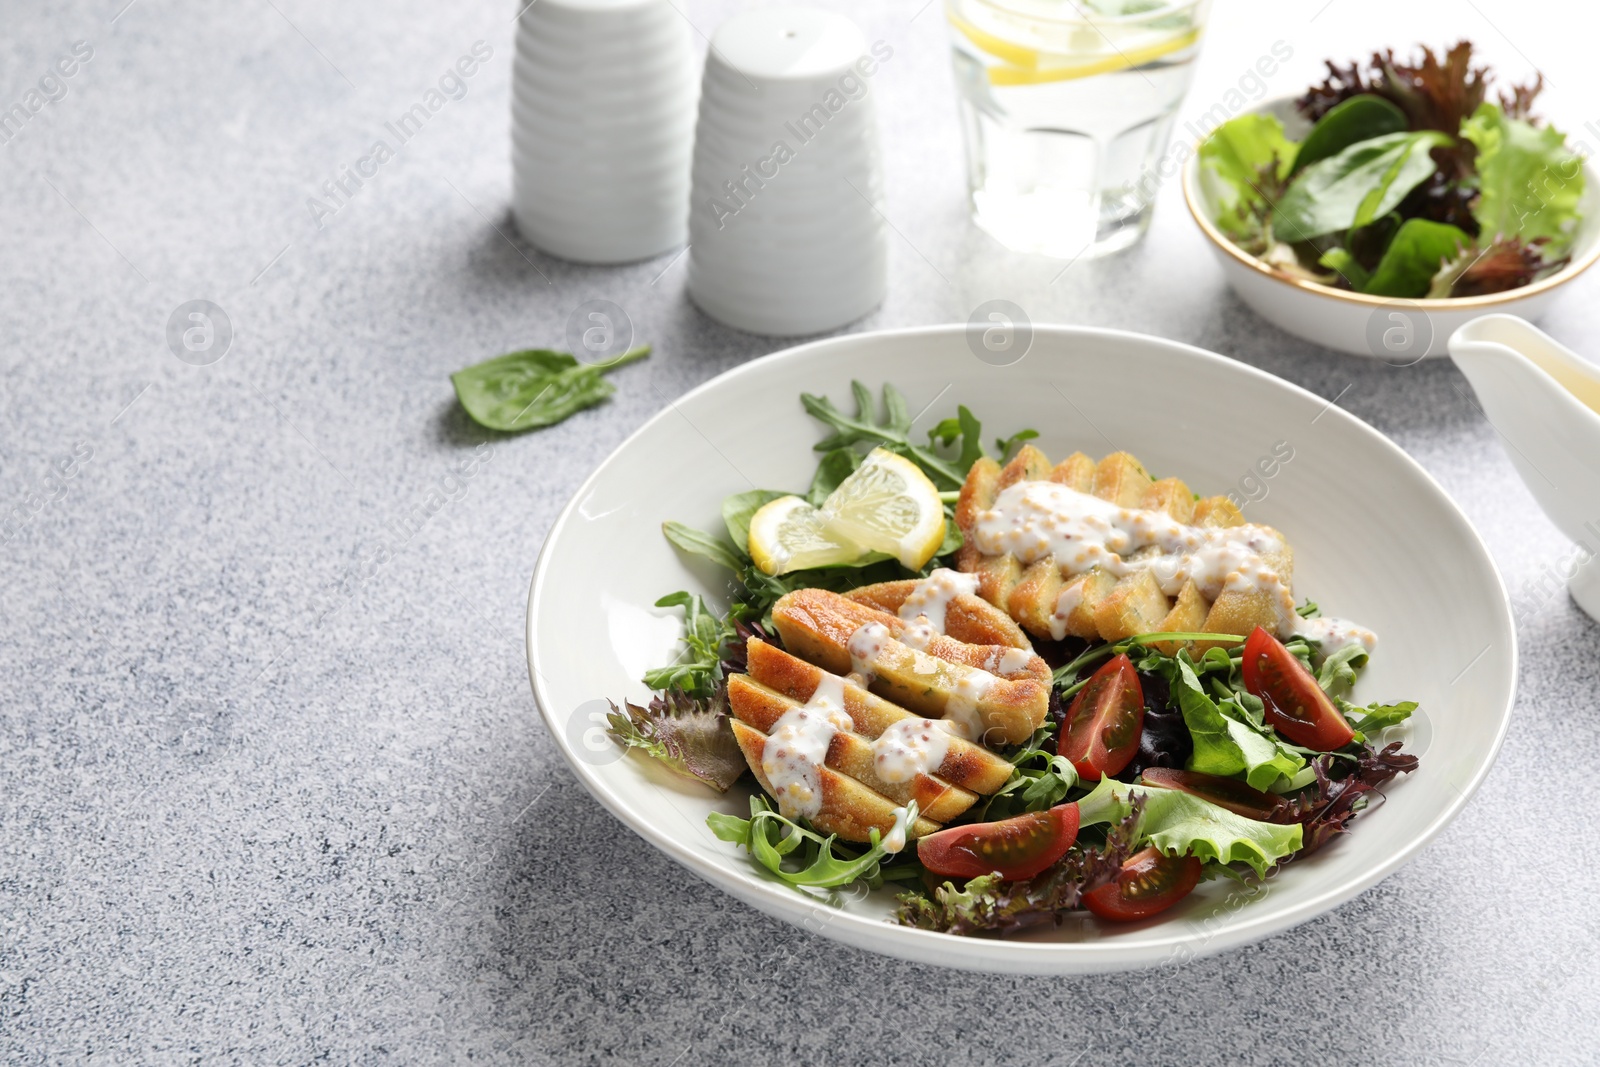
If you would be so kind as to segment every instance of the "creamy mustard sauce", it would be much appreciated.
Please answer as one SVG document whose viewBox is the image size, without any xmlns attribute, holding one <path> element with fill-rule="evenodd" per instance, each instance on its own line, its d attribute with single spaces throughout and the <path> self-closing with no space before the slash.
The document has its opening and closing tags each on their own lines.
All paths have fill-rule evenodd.
<svg viewBox="0 0 1600 1067">
<path fill-rule="evenodd" d="M 889 833 L 881 837 L 881 844 L 888 853 L 897 853 L 903 850 L 906 843 L 909 814 L 908 807 L 900 806 L 893 809 L 894 821 Z"/>
<path fill-rule="evenodd" d="M 951 735 L 949 724 L 944 721 L 914 716 L 894 723 L 872 742 L 874 770 L 883 781 L 891 783 L 909 782 L 917 776 L 934 773 L 943 762 L 947 753 Z"/>
<path fill-rule="evenodd" d="M 1176 596 L 1187 581 L 1193 581 L 1201 594 L 1212 602 L 1225 591 L 1267 593 L 1277 602 L 1282 625 L 1296 618 L 1292 593 L 1266 557 L 1285 548 L 1275 531 L 1253 524 L 1230 527 L 1200 527 L 1184 524 L 1157 510 L 1127 508 L 1054 482 L 1024 481 L 1002 490 L 993 507 L 975 517 L 974 544 L 987 555 L 1011 554 L 1025 564 L 1052 557 L 1066 575 L 1075 576 L 1099 568 L 1119 578 L 1146 569 L 1166 596 Z M 1052 636 L 1064 637 L 1066 619 L 1081 601 L 1081 590 L 1069 585 L 1058 600 L 1052 621 Z"/>
<path fill-rule="evenodd" d="M 816 690 L 807 702 L 784 713 L 774 725 L 765 744 L 762 757 L 762 769 L 778 802 L 780 813 L 789 818 L 813 818 L 820 812 L 823 798 L 821 773 L 831 741 L 838 732 L 851 729 L 853 724 L 844 707 L 844 680 L 824 671 Z"/>
<path fill-rule="evenodd" d="M 1300 636 L 1319 641 L 1321 656 L 1327 657 L 1351 645 L 1360 644 L 1370 655 L 1377 643 L 1377 634 L 1349 620 L 1333 617 L 1320 617 L 1309 619 L 1299 619 L 1293 631 Z"/>
<path fill-rule="evenodd" d="M 928 577 L 919 581 L 900 607 L 898 614 L 901 619 L 914 624 L 921 617 L 935 633 L 946 633 L 946 617 L 949 604 L 958 595 L 976 595 L 979 585 L 978 576 L 965 574 L 946 568 L 936 568 Z"/>
</svg>

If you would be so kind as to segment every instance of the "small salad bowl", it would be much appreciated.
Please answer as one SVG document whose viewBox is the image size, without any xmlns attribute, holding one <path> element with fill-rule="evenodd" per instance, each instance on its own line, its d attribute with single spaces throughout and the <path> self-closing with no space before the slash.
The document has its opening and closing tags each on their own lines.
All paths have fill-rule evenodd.
<svg viewBox="0 0 1600 1067">
<path fill-rule="evenodd" d="M 1201 178 L 1198 144 L 1183 168 L 1182 187 L 1188 208 L 1222 266 L 1225 277 L 1242 300 L 1266 320 L 1299 337 L 1341 351 L 1403 365 L 1448 353 L 1447 342 L 1456 329 L 1480 315 L 1502 312 L 1533 320 L 1543 313 L 1561 288 L 1600 259 L 1600 177 L 1585 163 L 1585 188 L 1580 204 L 1581 217 L 1565 267 L 1522 287 L 1488 295 L 1427 299 L 1403 299 L 1354 292 L 1295 277 L 1273 268 L 1233 243 L 1216 225 L 1217 207 Z M 1295 96 L 1266 100 L 1255 112 L 1277 116 L 1290 139 L 1301 140 L 1312 126 L 1295 108 Z"/>
</svg>

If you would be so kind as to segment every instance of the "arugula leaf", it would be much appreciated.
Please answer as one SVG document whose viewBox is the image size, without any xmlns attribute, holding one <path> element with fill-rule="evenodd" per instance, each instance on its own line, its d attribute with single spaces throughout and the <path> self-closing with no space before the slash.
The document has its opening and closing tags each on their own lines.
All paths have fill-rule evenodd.
<svg viewBox="0 0 1600 1067">
<path fill-rule="evenodd" d="M 1375 295 L 1404 298 L 1418 298 L 1427 295 L 1433 279 L 1447 263 L 1472 244 L 1472 237 L 1454 225 L 1412 217 L 1402 223 L 1368 281 L 1360 286 L 1360 291 Z"/>
<path fill-rule="evenodd" d="M 891 853 L 884 847 L 879 830 L 871 829 L 868 849 L 856 855 L 835 855 L 836 835 L 823 836 L 773 810 L 766 797 L 755 795 L 750 798 L 751 817 L 747 819 L 715 812 L 707 815 L 707 825 L 717 838 L 745 847 L 756 861 L 777 877 L 795 887 L 833 888 L 859 880 L 880 884 L 884 876 L 879 866 Z M 915 802 L 907 804 L 907 824 L 918 818 Z M 795 854 L 800 866 L 785 865 L 785 858 Z"/>
<path fill-rule="evenodd" d="M 683 642 L 684 651 L 673 664 L 648 671 L 642 679 L 653 690 L 681 689 L 692 695 L 706 697 L 713 695 L 722 679 L 721 660 L 723 649 L 736 635 L 731 624 L 710 611 L 699 596 L 681 591 L 659 598 L 655 607 L 683 607 L 685 615 Z"/>
<path fill-rule="evenodd" d="M 647 708 L 627 701 L 621 710 L 612 702 L 607 733 L 620 744 L 643 751 L 679 773 L 696 779 L 723 793 L 746 772 L 747 764 L 728 722 L 725 687 L 720 687 L 708 698 L 698 700 L 678 689 L 654 696 Z"/>
<path fill-rule="evenodd" d="M 457 371 L 450 377 L 460 403 L 474 421 L 489 429 L 512 432 L 547 426 L 561 421 L 580 410 L 598 404 L 613 394 L 616 387 L 603 377 L 607 372 L 650 355 L 649 345 L 632 349 L 603 364 L 581 364 L 572 354 L 540 349 L 512 352 Z"/>
<path fill-rule="evenodd" d="M 1316 675 L 1320 687 L 1331 697 L 1342 697 L 1349 693 L 1355 682 L 1358 674 L 1367 664 L 1369 657 L 1366 648 L 1358 643 L 1351 643 L 1324 657 Z"/>
<path fill-rule="evenodd" d="M 1071 761 L 1042 746 L 1055 734 L 1051 727 L 1045 726 L 1036 731 L 1025 746 L 1010 757 L 1015 769 L 1009 779 L 993 794 L 985 798 L 972 810 L 971 817 L 976 821 L 994 821 L 1025 813 L 1045 810 L 1062 802 L 1079 780 Z"/>
<path fill-rule="evenodd" d="M 859 446 L 882 447 L 912 460 L 944 491 L 960 489 L 973 462 L 983 455 L 981 422 L 964 406 L 958 406 L 956 417 L 944 419 L 929 431 L 927 447 L 913 444 L 909 437 L 912 421 L 903 395 L 890 383 L 882 386 L 883 412 L 881 419 L 869 389 L 857 380 L 850 385 L 857 412 L 853 416 L 845 415 L 828 398 L 807 394 L 800 396 L 805 410 L 834 431 L 814 446 L 816 451 L 830 453 Z M 960 441 L 958 454 L 947 459 L 934 450 L 940 446 L 948 447 Z M 1016 443 L 1038 434 L 1026 429 L 1011 439 Z"/>
<path fill-rule="evenodd" d="M 1224 864 L 1244 862 L 1261 877 L 1268 868 L 1294 853 L 1303 842 L 1300 824 L 1282 825 L 1245 818 L 1199 797 L 1176 790 L 1131 784 L 1104 778 L 1092 792 L 1078 801 L 1081 826 L 1117 821 L 1127 815 L 1134 798 L 1142 798 L 1145 806 L 1137 828 L 1140 842 L 1147 841 L 1166 854 L 1185 854 Z"/>
<path fill-rule="evenodd" d="M 724 541 L 677 522 L 668 520 L 662 524 L 663 534 L 671 544 L 685 552 L 703 557 L 731 570 L 741 571 L 749 562 L 745 557 L 743 548 L 735 548 Z"/>
<path fill-rule="evenodd" d="M 1436 165 L 1429 152 L 1432 148 L 1451 143 L 1449 136 L 1432 130 L 1391 134 L 1356 143 L 1338 154 L 1314 163 L 1292 179 L 1273 213 L 1273 232 L 1281 241 L 1296 242 L 1337 231 L 1358 228 L 1395 209 L 1408 193 L 1434 173 Z"/>
<path fill-rule="evenodd" d="M 1409 129 L 1405 113 L 1389 101 L 1375 94 L 1360 94 L 1344 100 L 1321 116 L 1301 143 L 1293 165 L 1293 171 L 1298 172 L 1311 164 L 1333 156 L 1357 142 Z"/>
<path fill-rule="evenodd" d="M 1193 740 L 1194 750 L 1188 762 L 1188 770 L 1224 776 L 1243 776 L 1251 787 L 1265 790 L 1280 777 L 1294 775 L 1306 761 L 1266 732 L 1264 725 L 1234 698 L 1214 702 L 1201 685 L 1192 661 L 1184 650 L 1174 659 L 1168 660 L 1164 671 Z"/>
<path fill-rule="evenodd" d="M 1581 155 L 1568 147 L 1565 136 L 1554 128 L 1507 117 L 1497 105 L 1483 102 L 1461 127 L 1462 136 L 1478 147 L 1476 164 L 1479 180 L 1479 195 L 1472 211 L 1486 239 L 1516 236 L 1527 242 L 1547 237 L 1549 254 L 1559 255 L 1570 243 L 1577 224 L 1585 180 Z"/>
<path fill-rule="evenodd" d="M 1403 702 L 1387 705 L 1375 703 L 1365 706 L 1356 706 L 1339 699 L 1340 709 L 1346 716 L 1359 741 L 1364 741 L 1385 729 L 1408 719 L 1418 706 L 1416 702 Z"/>
<path fill-rule="evenodd" d="M 957 417 L 943 419 L 928 434 L 930 447 L 950 445 L 959 439 L 961 443 L 958 455 L 954 462 L 959 470 L 970 470 L 973 463 L 984 455 L 982 443 L 982 425 L 965 405 L 959 405 Z"/>
<path fill-rule="evenodd" d="M 1287 139 L 1281 122 L 1270 114 L 1246 113 L 1219 125 L 1201 145 L 1199 153 L 1201 179 L 1209 199 L 1217 206 L 1217 225 L 1235 241 L 1255 244 L 1264 236 L 1263 223 L 1283 181 L 1290 175 L 1298 146 Z"/>
<path fill-rule="evenodd" d="M 1011 459 L 1015 450 L 1025 443 L 1039 437 L 1038 431 L 1031 429 L 1025 429 L 1005 439 L 997 438 L 995 443 L 998 457 L 1000 462 L 1005 463 Z"/>
</svg>

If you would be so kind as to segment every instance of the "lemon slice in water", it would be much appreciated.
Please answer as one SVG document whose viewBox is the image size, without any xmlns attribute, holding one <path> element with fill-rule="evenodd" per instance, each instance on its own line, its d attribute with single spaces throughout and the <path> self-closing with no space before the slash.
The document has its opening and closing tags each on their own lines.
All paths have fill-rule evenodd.
<svg viewBox="0 0 1600 1067">
<path fill-rule="evenodd" d="M 748 549 L 752 560 L 761 571 L 769 575 L 778 575 L 801 569 L 849 563 L 865 555 L 867 550 L 828 532 L 823 525 L 822 513 L 798 496 L 785 496 L 770 501 L 754 513 L 749 524 Z"/>
<path fill-rule="evenodd" d="M 1197 41 L 1201 32 L 1198 27 L 1193 27 L 1166 40 L 1116 51 L 1110 55 L 1092 55 L 1074 56 L 1057 54 L 1008 40 L 982 29 L 951 12 L 949 18 L 952 26 L 980 50 L 1003 61 L 986 69 L 990 84 L 1001 86 L 1036 84 L 1075 79 L 1140 67 L 1155 60 L 1187 48 Z"/>
<path fill-rule="evenodd" d="M 937 488 L 920 468 L 904 457 L 880 448 L 872 450 L 857 470 L 845 479 L 828 497 L 820 510 L 824 527 L 829 535 L 893 556 L 910 569 L 919 569 L 937 552 L 945 537 L 945 515 Z"/>
</svg>

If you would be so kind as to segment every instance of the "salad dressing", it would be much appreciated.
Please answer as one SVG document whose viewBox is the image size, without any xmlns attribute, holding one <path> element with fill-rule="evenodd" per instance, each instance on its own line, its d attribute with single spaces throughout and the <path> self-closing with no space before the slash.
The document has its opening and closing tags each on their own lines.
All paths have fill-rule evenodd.
<svg viewBox="0 0 1600 1067">
<path fill-rule="evenodd" d="M 778 802 L 780 814 L 790 818 L 814 818 L 821 810 L 823 798 L 821 771 L 834 736 L 839 732 L 851 729 L 853 724 L 844 707 L 844 679 L 824 671 L 815 691 L 807 702 L 784 713 L 773 726 L 762 753 L 762 769 Z"/>
<path fill-rule="evenodd" d="M 944 721 L 913 716 L 894 723 L 882 732 L 872 743 L 874 770 L 883 781 L 891 783 L 909 782 L 919 775 L 931 774 L 942 764 L 948 751 L 951 734 L 950 725 Z"/>
<path fill-rule="evenodd" d="M 893 811 L 894 821 L 890 831 L 880 840 L 883 847 L 888 853 L 900 853 L 906 844 L 909 813 L 907 806 L 898 806 Z"/>
<path fill-rule="evenodd" d="M 1124 507 L 1055 482 L 1024 481 L 1002 490 L 993 507 L 978 514 L 973 531 L 977 547 L 989 555 L 1013 554 L 1023 565 L 1052 557 L 1066 575 L 1079 575 L 1098 568 L 1120 578 L 1140 570 L 1149 571 L 1165 596 L 1176 596 L 1188 580 L 1210 601 L 1227 591 L 1271 594 L 1282 618 L 1295 618 L 1292 592 L 1269 560 L 1285 548 L 1281 538 L 1269 528 L 1252 524 L 1229 527 L 1201 527 L 1184 524 L 1157 510 Z M 1058 626 L 1064 636 L 1067 616 L 1081 603 L 1081 587 L 1075 583 L 1063 591 L 1054 611 L 1052 634 Z"/>
<path fill-rule="evenodd" d="M 1294 631 L 1297 635 L 1320 642 L 1320 655 L 1325 658 L 1349 646 L 1360 644 L 1369 655 L 1377 644 L 1377 634 L 1349 620 L 1335 617 L 1319 617 L 1308 619 L 1301 619 L 1295 624 Z"/>
<path fill-rule="evenodd" d="M 946 617 L 949 604 L 958 595 L 976 595 L 979 585 L 979 577 L 944 568 L 935 568 L 928 577 L 919 581 L 901 605 L 898 614 L 901 619 L 914 624 L 921 618 L 938 634 L 946 633 Z"/>
</svg>

